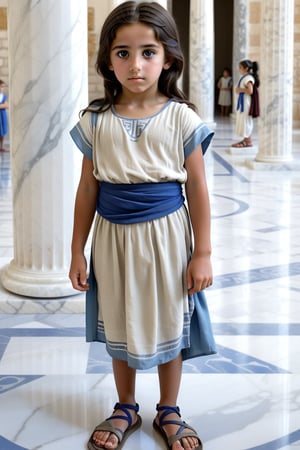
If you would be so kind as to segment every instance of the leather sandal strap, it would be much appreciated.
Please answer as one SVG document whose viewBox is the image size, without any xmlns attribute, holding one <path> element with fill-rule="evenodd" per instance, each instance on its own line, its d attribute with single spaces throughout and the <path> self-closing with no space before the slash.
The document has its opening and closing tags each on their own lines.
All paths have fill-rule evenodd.
<svg viewBox="0 0 300 450">
<path fill-rule="evenodd" d="M 162 405 L 163 406 L 157 405 L 156 408 L 159 414 L 161 412 L 158 417 L 159 421 L 159 425 L 162 426 L 169 424 L 173 424 L 180 425 L 183 423 L 181 421 L 171 420 L 164 420 L 167 415 L 174 414 L 174 413 L 180 417 L 181 417 L 180 411 L 179 407 L 176 406 Z"/>
<path fill-rule="evenodd" d="M 139 410 L 139 406 L 138 404 L 134 405 L 121 403 L 116 403 L 114 407 L 114 411 L 119 410 L 121 410 L 126 415 L 118 415 L 120 414 L 115 415 L 114 413 L 109 417 L 106 420 L 108 421 L 114 419 L 119 419 L 126 420 L 128 424 L 128 428 L 132 426 L 132 417 L 129 411 L 127 410 L 133 410 L 136 414 Z"/>
<path fill-rule="evenodd" d="M 184 438 L 191 437 L 197 439 L 199 443 L 199 445 L 202 445 L 201 441 L 197 433 L 192 427 L 188 426 L 184 427 L 187 428 L 191 431 L 188 431 L 177 434 L 179 433 L 174 434 L 176 435 L 171 435 L 168 439 L 169 446 L 172 447 L 172 446 L 175 442 Z"/>
</svg>

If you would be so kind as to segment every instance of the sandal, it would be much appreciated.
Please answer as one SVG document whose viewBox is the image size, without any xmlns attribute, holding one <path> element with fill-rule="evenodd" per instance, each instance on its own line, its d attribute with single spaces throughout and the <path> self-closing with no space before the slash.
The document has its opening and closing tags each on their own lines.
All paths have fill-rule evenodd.
<svg viewBox="0 0 300 450">
<path fill-rule="evenodd" d="M 181 420 L 164 420 L 166 416 L 174 413 L 181 417 L 180 411 L 179 407 L 165 406 L 161 406 L 157 405 L 156 408 L 158 412 L 162 411 L 161 415 L 158 417 L 159 425 L 154 418 L 153 427 L 163 438 L 167 446 L 168 450 L 172 450 L 172 446 L 175 442 L 183 438 L 190 437 L 195 438 L 199 441 L 199 445 L 193 450 L 202 450 L 202 443 L 195 429 L 190 426 L 185 422 Z M 168 437 L 166 433 L 162 427 L 170 424 L 178 425 L 179 428 L 175 434 Z M 182 431 L 186 429 L 188 431 Z"/>
<path fill-rule="evenodd" d="M 113 450 L 120 450 L 123 446 L 127 438 L 141 426 L 142 420 L 138 414 L 139 408 L 138 404 L 134 405 L 126 404 L 116 403 L 114 407 L 114 411 L 120 410 L 126 414 L 124 415 L 113 415 L 108 418 L 96 427 L 93 432 L 88 442 L 87 446 L 89 450 L 98 450 L 105 449 L 105 447 L 99 447 L 95 442 L 93 438 L 95 431 L 101 431 L 113 433 L 118 439 L 119 442 L 117 447 Z M 109 421 L 113 419 L 120 419 L 124 420 L 128 422 L 128 427 L 124 432 L 120 429 L 113 426 Z M 137 414 L 137 418 L 136 422 L 132 426 L 132 418 L 130 412 L 127 410 L 134 410 Z"/>
<path fill-rule="evenodd" d="M 231 145 L 231 147 L 235 148 L 252 147 L 252 141 L 248 139 L 250 138 L 245 138 L 245 139 L 237 143 Z"/>
</svg>

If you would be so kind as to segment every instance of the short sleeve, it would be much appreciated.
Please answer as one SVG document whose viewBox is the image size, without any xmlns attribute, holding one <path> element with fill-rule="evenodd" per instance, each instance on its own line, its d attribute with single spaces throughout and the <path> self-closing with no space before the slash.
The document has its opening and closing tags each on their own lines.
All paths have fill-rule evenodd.
<svg viewBox="0 0 300 450">
<path fill-rule="evenodd" d="M 200 144 L 204 155 L 207 150 L 209 146 L 214 135 L 214 132 L 209 129 L 202 121 L 200 117 L 190 108 L 184 108 L 183 125 L 183 134 L 184 154 L 185 160 Z"/>
<path fill-rule="evenodd" d="M 93 150 L 92 152 L 93 146 L 93 122 L 95 118 L 96 114 L 90 112 L 86 112 L 81 118 L 77 124 L 71 129 L 70 134 L 73 140 L 82 153 L 89 159 L 92 160 L 93 156 L 92 157 Z"/>
</svg>

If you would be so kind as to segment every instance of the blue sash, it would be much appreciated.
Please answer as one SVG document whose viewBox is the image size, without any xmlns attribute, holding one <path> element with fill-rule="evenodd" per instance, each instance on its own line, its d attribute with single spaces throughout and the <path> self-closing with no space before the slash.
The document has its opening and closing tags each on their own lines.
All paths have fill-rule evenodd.
<svg viewBox="0 0 300 450">
<path fill-rule="evenodd" d="M 240 108 L 241 112 L 244 112 L 244 92 L 240 92 L 242 93 L 239 93 L 237 105 L 237 112 Z"/>
<path fill-rule="evenodd" d="M 244 112 L 244 92 L 240 92 L 238 97 L 237 106 L 237 112 L 240 108 L 241 112 Z M 249 74 L 244 74 L 240 79 L 238 83 L 238 87 L 240 87 L 243 78 L 244 78 Z"/>
<path fill-rule="evenodd" d="M 183 205 L 184 201 L 181 184 L 177 182 L 144 183 L 130 184 L 114 184 L 105 182 L 101 182 L 96 208 L 98 213 L 110 222 L 120 224 L 129 224 L 153 220 L 158 218 L 163 217 L 176 211 Z"/>
</svg>

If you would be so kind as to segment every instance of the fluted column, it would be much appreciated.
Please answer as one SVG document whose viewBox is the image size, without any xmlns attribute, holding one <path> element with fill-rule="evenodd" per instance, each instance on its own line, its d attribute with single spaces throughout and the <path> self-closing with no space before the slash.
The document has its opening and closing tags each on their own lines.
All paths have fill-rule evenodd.
<svg viewBox="0 0 300 450">
<path fill-rule="evenodd" d="M 60 297 L 75 293 L 68 279 L 70 256 L 70 246 L 73 217 L 74 196 L 78 179 L 80 162 L 69 135 L 69 131 L 78 119 L 78 111 L 87 104 L 87 4 L 85 0 L 75 1 L 71 0 L 57 1 L 9 0 L 8 7 L 10 98 L 10 126 L 13 204 L 14 248 L 14 258 L 3 272 L 2 281 L 6 289 L 21 295 L 35 297 Z"/>
<path fill-rule="evenodd" d="M 262 19 L 261 26 L 263 31 L 261 35 L 260 74 L 261 81 L 260 94 L 261 114 L 259 122 L 259 151 L 256 157 L 256 161 L 271 163 L 292 161 L 292 124 L 293 102 L 293 53 L 294 31 L 294 1 L 276 0 L 264 0 L 261 5 L 262 9 L 261 14 Z"/>
<path fill-rule="evenodd" d="M 249 0 L 234 0 L 234 18 L 233 25 L 234 29 L 233 36 L 233 71 L 232 75 L 233 77 L 233 116 L 235 113 L 235 111 L 237 96 L 235 92 L 235 87 L 237 86 L 240 76 L 238 69 L 239 62 L 249 58 L 248 52 L 249 42 L 249 5 L 248 7 Z"/>
<path fill-rule="evenodd" d="M 249 59 L 248 51 L 249 43 L 249 17 L 248 6 L 249 0 L 234 0 L 234 22 L 233 45 L 233 80 L 234 86 L 236 86 L 240 77 L 238 66 L 239 62 L 245 59 Z"/>
<path fill-rule="evenodd" d="M 189 69 L 190 77 L 190 86 L 189 97 L 192 102 L 197 106 L 199 114 L 203 120 L 208 124 L 214 124 L 214 4 L 213 0 L 190 0 L 190 55 L 189 59 L 190 63 Z"/>
</svg>

